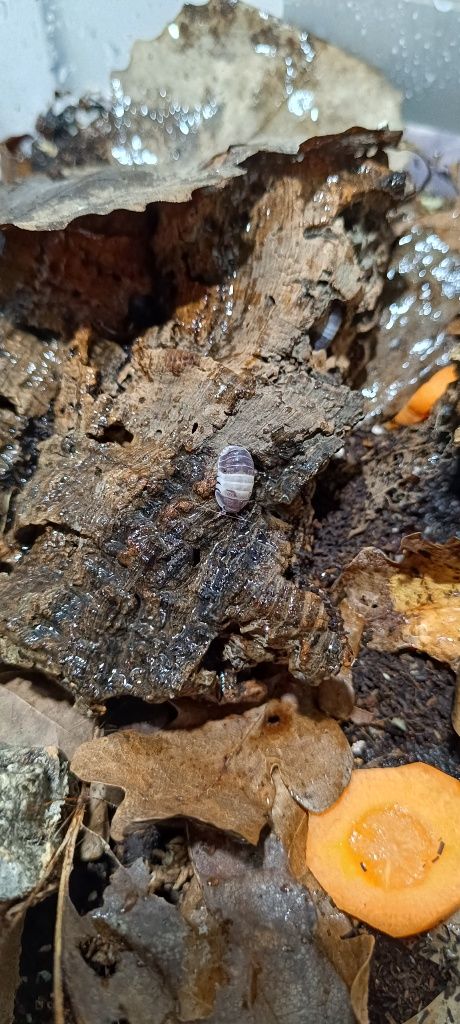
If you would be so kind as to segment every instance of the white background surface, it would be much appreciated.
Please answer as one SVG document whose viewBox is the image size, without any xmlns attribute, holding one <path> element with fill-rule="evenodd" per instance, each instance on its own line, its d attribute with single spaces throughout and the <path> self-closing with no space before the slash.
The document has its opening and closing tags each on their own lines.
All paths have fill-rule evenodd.
<svg viewBox="0 0 460 1024">
<path fill-rule="evenodd" d="M 181 0 L 0 0 L 0 139 L 30 132 L 38 114 L 48 109 L 56 90 L 74 95 L 107 93 L 111 70 L 128 66 L 131 44 L 138 38 L 151 38 L 159 34 L 167 23 L 174 19 L 182 5 Z M 394 83 L 404 89 L 407 98 L 405 109 L 407 118 L 460 132 L 460 0 L 263 0 L 263 9 L 328 39 L 381 68 Z"/>
</svg>

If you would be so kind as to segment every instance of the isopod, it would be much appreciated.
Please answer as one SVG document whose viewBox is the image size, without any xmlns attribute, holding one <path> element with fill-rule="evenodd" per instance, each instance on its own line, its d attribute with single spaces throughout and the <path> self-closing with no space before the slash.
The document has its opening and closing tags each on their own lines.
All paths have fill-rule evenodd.
<svg viewBox="0 0 460 1024">
<path fill-rule="evenodd" d="M 246 448 L 235 445 L 225 447 L 220 453 L 217 464 L 217 481 L 215 496 L 217 503 L 224 512 L 237 513 L 249 502 L 253 490 L 255 471 L 254 464 L 251 454 Z"/>
<path fill-rule="evenodd" d="M 327 348 L 335 338 L 342 324 L 343 318 L 342 305 L 337 302 L 332 302 L 330 312 L 326 323 L 321 334 L 314 343 L 314 347 L 315 351 Z"/>
</svg>

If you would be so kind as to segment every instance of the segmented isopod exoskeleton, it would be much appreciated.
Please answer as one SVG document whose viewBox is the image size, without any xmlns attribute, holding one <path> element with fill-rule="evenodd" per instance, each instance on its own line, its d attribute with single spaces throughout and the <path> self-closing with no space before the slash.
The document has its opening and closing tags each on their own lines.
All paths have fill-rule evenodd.
<svg viewBox="0 0 460 1024">
<path fill-rule="evenodd" d="M 217 466 L 217 481 L 215 496 L 217 503 L 224 512 L 237 513 L 249 502 L 253 488 L 255 472 L 253 460 L 251 454 L 246 448 L 234 445 L 230 445 L 224 448 L 219 456 Z"/>
<path fill-rule="evenodd" d="M 335 338 L 342 324 L 343 318 L 343 313 L 341 304 L 337 302 L 332 302 L 328 318 L 321 334 L 314 342 L 314 348 L 316 351 L 327 348 Z"/>
</svg>

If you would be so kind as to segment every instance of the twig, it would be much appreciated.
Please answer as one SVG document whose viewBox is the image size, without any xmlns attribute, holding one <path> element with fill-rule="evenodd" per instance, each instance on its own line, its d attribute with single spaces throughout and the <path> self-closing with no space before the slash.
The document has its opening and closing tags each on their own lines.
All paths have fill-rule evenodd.
<svg viewBox="0 0 460 1024">
<path fill-rule="evenodd" d="M 86 804 L 86 800 L 82 792 L 66 836 L 66 842 L 59 885 L 56 915 L 53 967 L 53 976 L 54 1020 L 55 1024 L 65 1024 L 64 993 L 62 971 L 62 933 L 64 908 L 69 878 L 72 867 L 76 843 L 82 825 Z"/>
</svg>

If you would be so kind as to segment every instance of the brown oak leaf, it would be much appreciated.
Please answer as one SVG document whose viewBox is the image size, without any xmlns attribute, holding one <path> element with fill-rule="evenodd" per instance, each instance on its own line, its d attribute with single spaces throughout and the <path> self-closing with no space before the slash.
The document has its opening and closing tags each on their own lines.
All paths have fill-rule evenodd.
<svg viewBox="0 0 460 1024">
<path fill-rule="evenodd" d="M 122 787 L 127 795 L 113 818 L 112 836 L 120 840 L 128 827 L 141 822 L 184 816 L 198 820 L 239 835 L 253 843 L 257 843 L 261 830 L 270 820 L 275 791 L 272 775 L 275 767 L 294 800 L 306 809 L 321 811 L 336 800 L 349 780 L 352 766 L 352 756 L 346 739 L 337 724 L 315 712 L 303 716 L 289 699 L 272 701 L 239 715 L 231 715 L 221 720 L 207 722 L 193 730 L 169 730 L 147 735 L 132 731 L 125 731 L 83 744 L 76 753 L 72 763 L 72 770 L 82 779 Z"/>
</svg>

